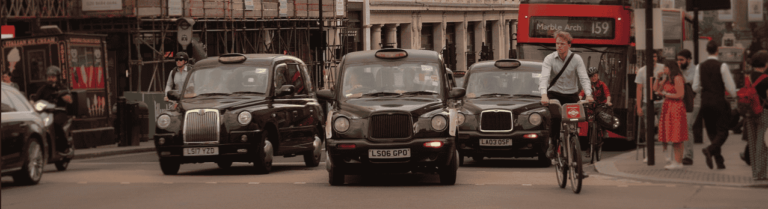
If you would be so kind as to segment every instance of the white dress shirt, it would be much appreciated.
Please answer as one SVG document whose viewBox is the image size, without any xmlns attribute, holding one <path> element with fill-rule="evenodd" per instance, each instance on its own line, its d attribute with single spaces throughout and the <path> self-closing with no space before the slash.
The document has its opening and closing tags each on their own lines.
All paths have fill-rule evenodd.
<svg viewBox="0 0 768 209">
<path fill-rule="evenodd" d="M 721 76 L 725 85 L 725 89 L 730 96 L 736 96 L 736 89 L 735 84 L 730 71 L 726 63 L 722 63 L 720 70 Z M 700 93 L 702 88 L 700 78 L 700 69 L 699 69 L 701 62 L 696 68 L 692 87 L 694 91 L 698 94 Z M 711 59 L 715 60 L 719 59 L 715 56 L 710 56 L 706 59 Z"/>
<path fill-rule="evenodd" d="M 558 92 L 564 94 L 575 94 L 579 92 L 577 81 L 581 84 L 586 96 L 591 96 L 592 92 L 590 80 L 583 60 L 580 55 L 576 54 L 569 50 L 565 60 L 561 59 L 556 51 L 546 56 L 543 61 L 541 75 L 539 82 L 539 90 L 542 95 L 547 94 L 547 89 L 549 86 L 550 79 L 552 79 L 559 73 L 568 57 L 572 54 L 574 55 L 571 61 L 565 69 L 565 71 L 549 91 Z"/>
</svg>

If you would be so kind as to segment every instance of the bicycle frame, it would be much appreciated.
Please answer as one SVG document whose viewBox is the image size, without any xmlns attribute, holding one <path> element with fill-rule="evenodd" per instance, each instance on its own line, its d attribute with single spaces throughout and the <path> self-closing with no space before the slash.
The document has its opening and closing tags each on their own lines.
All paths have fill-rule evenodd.
<svg viewBox="0 0 768 209">
<path fill-rule="evenodd" d="M 580 150 L 580 146 L 578 144 L 578 123 L 581 122 L 586 121 L 585 107 L 586 101 L 580 101 L 577 103 L 568 103 L 561 106 L 558 100 L 551 100 L 549 105 L 557 105 L 561 111 L 561 136 L 557 143 L 557 158 L 552 160 L 556 162 L 556 171 L 558 175 L 558 182 L 560 187 L 564 188 L 570 172 L 571 186 L 574 193 L 579 193 L 581 189 L 581 185 L 583 177 L 582 162 Z M 576 140 L 574 144 L 573 138 Z M 563 155 L 565 156 L 563 160 Z"/>
</svg>

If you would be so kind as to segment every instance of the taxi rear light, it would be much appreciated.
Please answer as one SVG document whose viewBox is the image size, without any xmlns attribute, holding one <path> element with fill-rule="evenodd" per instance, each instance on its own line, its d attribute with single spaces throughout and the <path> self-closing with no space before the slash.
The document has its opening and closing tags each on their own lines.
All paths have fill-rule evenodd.
<svg viewBox="0 0 768 209">
<path fill-rule="evenodd" d="M 423 146 L 429 148 L 439 148 L 443 146 L 443 142 L 437 141 L 433 141 L 429 142 L 425 142 Z"/>
<path fill-rule="evenodd" d="M 504 60 L 499 60 L 495 62 L 495 66 L 499 68 L 516 68 L 520 66 L 522 66 L 521 65 L 520 61 L 516 60 L 513 60 L 508 59 Z"/>
<path fill-rule="evenodd" d="M 338 143 L 337 148 L 342 149 L 355 149 L 356 147 L 356 145 L 354 144 L 339 144 Z"/>
<path fill-rule="evenodd" d="M 525 133 L 524 138 L 533 139 L 538 138 L 538 135 L 534 133 L 530 133 L 532 134 L 526 134 Z"/>
<path fill-rule="evenodd" d="M 376 51 L 375 56 L 378 58 L 392 59 L 403 58 L 408 56 L 407 52 L 403 50 L 382 50 L 377 52 Z"/>
</svg>

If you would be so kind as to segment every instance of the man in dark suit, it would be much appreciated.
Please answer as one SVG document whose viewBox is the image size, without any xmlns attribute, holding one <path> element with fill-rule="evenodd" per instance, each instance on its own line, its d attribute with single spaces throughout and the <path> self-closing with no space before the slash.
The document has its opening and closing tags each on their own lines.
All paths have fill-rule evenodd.
<svg viewBox="0 0 768 209">
<path fill-rule="evenodd" d="M 725 63 L 718 61 L 718 45 L 713 41 L 709 41 L 706 48 L 709 55 L 706 61 L 699 64 L 694 76 L 693 90 L 701 95 L 701 108 L 700 112 L 711 144 L 702 150 L 705 156 L 706 163 L 711 170 L 713 167 L 712 158 L 714 157 L 718 169 L 725 169 L 724 159 L 721 153 L 721 148 L 728 136 L 728 132 L 730 127 L 731 106 L 725 96 L 726 91 L 731 97 L 736 95 L 736 88 L 729 69 Z"/>
</svg>

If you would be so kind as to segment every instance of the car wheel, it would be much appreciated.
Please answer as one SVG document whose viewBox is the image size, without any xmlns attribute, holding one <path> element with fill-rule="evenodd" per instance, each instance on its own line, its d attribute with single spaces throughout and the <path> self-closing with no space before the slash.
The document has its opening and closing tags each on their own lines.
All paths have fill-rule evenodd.
<svg viewBox="0 0 768 209">
<path fill-rule="evenodd" d="M 45 161 L 41 146 L 36 139 L 30 139 L 26 147 L 27 147 L 25 152 L 24 163 L 21 170 L 12 178 L 19 183 L 25 185 L 33 185 L 39 183 L 42 177 L 43 166 L 45 165 Z"/>
<path fill-rule="evenodd" d="M 330 155 L 326 151 L 326 166 L 329 176 L 329 184 L 333 186 L 343 185 L 345 182 L 345 174 L 335 167 L 332 163 L 330 159 Z"/>
<path fill-rule="evenodd" d="M 174 162 L 170 162 L 166 160 L 162 160 L 161 158 L 160 163 L 161 169 L 164 174 L 167 175 L 176 175 L 178 172 L 180 168 L 180 163 Z"/>
<path fill-rule="evenodd" d="M 232 161 L 225 161 L 221 162 L 216 162 L 217 166 L 222 169 L 226 169 L 231 167 L 233 163 Z"/>
<path fill-rule="evenodd" d="M 459 164 L 459 160 L 458 158 L 460 157 L 458 151 L 455 151 L 455 153 L 453 157 L 450 161 L 448 165 L 440 166 L 438 172 L 440 180 L 440 183 L 444 185 L 455 185 L 457 175 L 457 171 Z"/>
<path fill-rule="evenodd" d="M 316 167 L 318 166 L 321 159 L 322 151 L 322 141 L 319 136 L 316 133 L 314 136 L 314 143 L 313 141 L 314 150 L 311 152 L 307 153 L 303 155 L 306 166 L 311 167 Z"/>
<path fill-rule="evenodd" d="M 267 174 L 271 171 L 274 151 L 272 143 L 268 140 L 269 138 L 269 133 L 265 130 L 262 137 L 261 143 L 256 148 L 256 158 L 254 162 L 254 166 L 257 173 L 262 174 Z"/>
<path fill-rule="evenodd" d="M 71 158 L 66 158 L 62 160 L 54 163 L 58 171 L 65 171 L 68 167 L 69 164 L 71 160 Z"/>
</svg>

